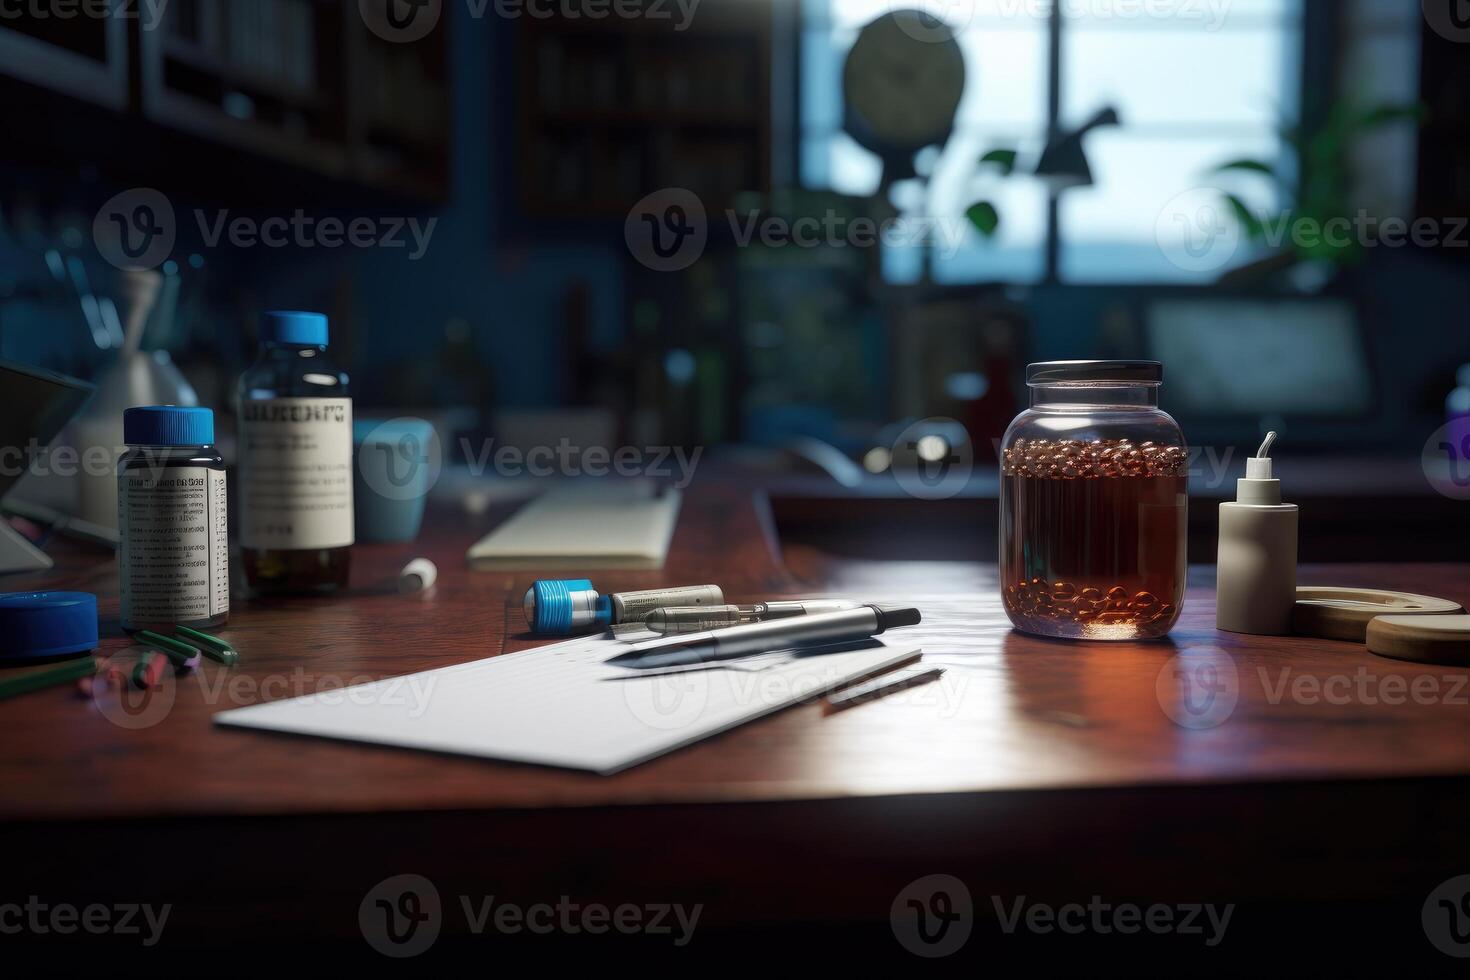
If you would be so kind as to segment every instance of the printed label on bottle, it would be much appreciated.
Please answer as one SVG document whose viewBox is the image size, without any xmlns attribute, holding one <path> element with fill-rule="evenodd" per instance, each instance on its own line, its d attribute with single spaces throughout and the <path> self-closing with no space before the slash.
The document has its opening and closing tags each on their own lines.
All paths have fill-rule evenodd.
<svg viewBox="0 0 1470 980">
<path fill-rule="evenodd" d="M 119 552 L 121 615 L 124 626 L 143 623 L 176 624 L 210 619 L 229 612 L 228 523 L 226 473 L 205 467 L 144 466 L 119 475 Z"/>
<path fill-rule="evenodd" d="M 241 406 L 240 441 L 240 538 L 242 546 L 253 549 L 302 550 L 344 547 L 354 544 L 352 408 L 351 399 L 283 398 L 244 401 Z"/>
</svg>

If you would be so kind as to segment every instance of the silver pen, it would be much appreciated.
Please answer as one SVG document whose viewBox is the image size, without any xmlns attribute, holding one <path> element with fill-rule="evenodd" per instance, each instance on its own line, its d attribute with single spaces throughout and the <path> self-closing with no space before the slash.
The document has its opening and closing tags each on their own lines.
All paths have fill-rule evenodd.
<svg viewBox="0 0 1470 980">
<path fill-rule="evenodd" d="M 817 600 L 781 600 L 738 605 L 732 604 L 708 606 L 673 606 L 655 609 L 644 617 L 641 625 L 652 632 L 668 635 L 708 631 L 756 622 L 853 609 L 862 604 L 851 600 Z"/>
<path fill-rule="evenodd" d="M 866 604 L 849 609 L 747 624 L 693 634 L 669 636 L 630 645 L 627 652 L 606 661 L 612 665 L 645 668 L 679 666 L 740 657 L 798 646 L 808 646 L 860 640 L 880 634 L 889 628 L 916 625 L 922 620 L 917 608 L 885 609 L 876 605 Z"/>
</svg>

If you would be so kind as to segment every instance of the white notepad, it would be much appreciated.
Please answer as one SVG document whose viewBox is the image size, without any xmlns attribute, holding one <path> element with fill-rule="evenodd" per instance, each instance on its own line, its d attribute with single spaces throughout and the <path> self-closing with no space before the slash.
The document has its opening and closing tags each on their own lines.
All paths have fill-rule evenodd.
<svg viewBox="0 0 1470 980">
<path fill-rule="evenodd" d="M 604 663 L 628 647 L 617 640 L 602 637 L 575 640 L 353 687 L 216 713 L 217 724 L 406 747 L 611 774 L 915 658 L 913 646 L 891 646 L 876 638 L 861 646 L 806 653 L 791 652 L 668 672 L 645 673 Z"/>
<path fill-rule="evenodd" d="M 492 569 L 521 567 L 597 569 L 620 568 L 653 569 L 663 567 L 680 508 L 681 494 L 675 489 L 659 490 L 650 483 L 623 486 L 603 480 L 588 486 L 554 489 L 524 506 L 496 529 L 470 547 L 467 557 L 472 567 Z"/>
</svg>

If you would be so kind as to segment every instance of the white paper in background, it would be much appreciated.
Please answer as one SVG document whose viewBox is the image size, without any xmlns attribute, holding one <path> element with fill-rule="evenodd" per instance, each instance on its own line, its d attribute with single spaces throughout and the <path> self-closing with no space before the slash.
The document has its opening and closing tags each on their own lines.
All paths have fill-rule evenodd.
<svg viewBox="0 0 1470 980">
<path fill-rule="evenodd" d="M 626 650 L 626 644 L 605 636 L 579 639 L 372 683 L 218 713 L 213 718 L 218 724 L 612 773 L 879 672 L 912 658 L 918 646 L 908 631 L 858 647 L 801 655 L 777 652 L 715 668 L 653 672 L 606 665 L 605 661 Z"/>
</svg>

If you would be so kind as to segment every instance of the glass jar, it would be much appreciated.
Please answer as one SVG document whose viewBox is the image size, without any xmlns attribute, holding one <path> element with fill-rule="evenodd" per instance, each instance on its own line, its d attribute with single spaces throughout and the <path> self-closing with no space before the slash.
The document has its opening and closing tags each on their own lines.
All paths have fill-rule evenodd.
<svg viewBox="0 0 1470 980">
<path fill-rule="evenodd" d="M 1032 364 L 1026 372 L 1032 407 L 1015 418 L 1004 437 L 1000 505 L 1000 573 L 1005 610 L 1017 629 L 1038 635 L 1085 640 L 1132 640 L 1159 637 L 1171 630 L 1180 613 L 1187 576 L 1187 447 L 1179 425 L 1157 406 L 1163 365 L 1149 361 L 1078 361 Z"/>
</svg>

